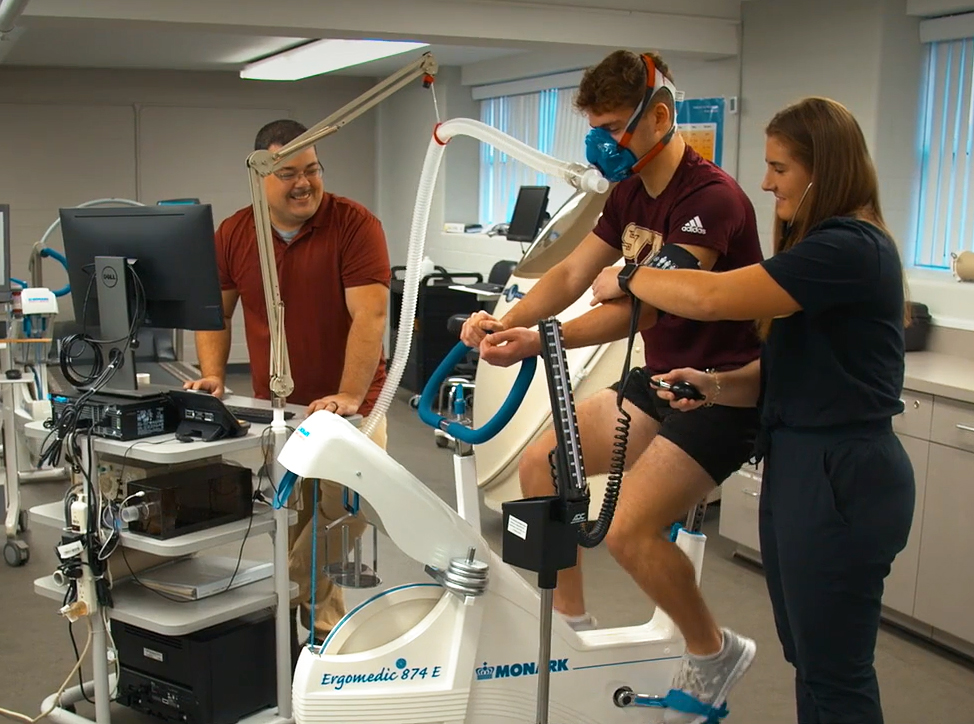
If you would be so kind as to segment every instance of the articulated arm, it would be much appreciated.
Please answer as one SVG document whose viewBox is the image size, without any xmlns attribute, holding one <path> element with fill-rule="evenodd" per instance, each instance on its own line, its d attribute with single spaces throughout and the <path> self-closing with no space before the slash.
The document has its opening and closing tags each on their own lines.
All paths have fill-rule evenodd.
<svg viewBox="0 0 974 724">
<path fill-rule="evenodd" d="M 253 152 L 247 159 L 254 212 L 262 277 L 270 334 L 271 357 L 270 362 L 270 388 L 276 406 L 281 406 L 293 390 L 284 324 L 284 312 L 275 260 L 269 211 L 263 184 L 263 179 L 285 163 L 290 158 L 323 138 L 336 132 L 345 125 L 418 77 L 423 76 L 425 86 L 429 87 L 439 66 L 432 54 L 426 53 L 420 59 L 405 67 L 337 111 L 276 152 L 261 150 Z"/>
</svg>

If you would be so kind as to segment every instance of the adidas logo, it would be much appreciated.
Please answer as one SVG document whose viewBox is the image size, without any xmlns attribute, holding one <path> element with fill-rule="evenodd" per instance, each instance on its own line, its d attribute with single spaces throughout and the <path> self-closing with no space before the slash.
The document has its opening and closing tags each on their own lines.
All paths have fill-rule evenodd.
<svg viewBox="0 0 974 724">
<path fill-rule="evenodd" d="M 698 215 L 693 218 L 682 227 L 682 231 L 690 233 L 702 234 L 707 234 Z"/>
</svg>

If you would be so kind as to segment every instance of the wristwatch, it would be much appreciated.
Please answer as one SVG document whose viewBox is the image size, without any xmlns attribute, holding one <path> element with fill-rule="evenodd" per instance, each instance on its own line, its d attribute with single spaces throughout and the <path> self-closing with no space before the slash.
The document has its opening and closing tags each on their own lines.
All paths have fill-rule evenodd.
<svg viewBox="0 0 974 724">
<path fill-rule="evenodd" d="M 633 297 L 633 293 L 629 290 L 629 283 L 631 278 L 635 272 L 641 265 L 634 263 L 626 263 L 618 275 L 617 278 L 620 289 L 628 295 Z"/>
</svg>

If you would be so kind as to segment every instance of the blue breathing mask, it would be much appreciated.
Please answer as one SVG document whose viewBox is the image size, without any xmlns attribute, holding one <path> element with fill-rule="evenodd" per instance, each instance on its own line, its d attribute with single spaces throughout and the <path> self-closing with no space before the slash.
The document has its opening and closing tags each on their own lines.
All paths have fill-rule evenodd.
<svg viewBox="0 0 974 724">
<path fill-rule="evenodd" d="M 598 169 L 609 182 L 620 182 L 633 174 L 633 168 L 638 160 L 635 155 L 630 149 L 619 144 L 608 131 L 602 128 L 593 128 L 587 135 L 585 140 L 587 161 Z"/>
</svg>

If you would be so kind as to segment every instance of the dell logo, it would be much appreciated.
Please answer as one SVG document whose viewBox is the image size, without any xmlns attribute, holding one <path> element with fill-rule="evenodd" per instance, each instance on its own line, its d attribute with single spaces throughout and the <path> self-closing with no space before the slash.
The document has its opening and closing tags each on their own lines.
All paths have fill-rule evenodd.
<svg viewBox="0 0 974 724">
<path fill-rule="evenodd" d="M 115 287 L 118 281 L 117 275 L 114 269 L 109 267 L 105 267 L 102 272 L 102 280 L 105 286 L 109 288 Z"/>
</svg>

